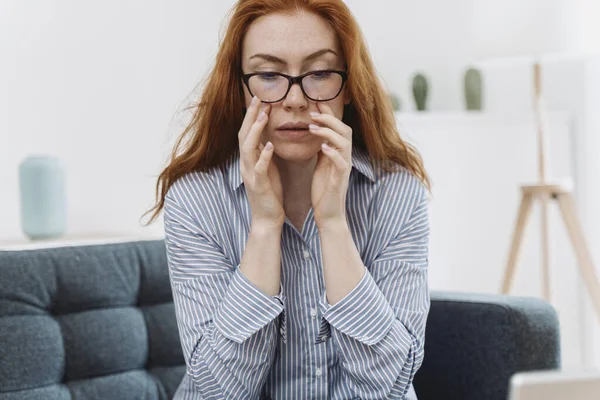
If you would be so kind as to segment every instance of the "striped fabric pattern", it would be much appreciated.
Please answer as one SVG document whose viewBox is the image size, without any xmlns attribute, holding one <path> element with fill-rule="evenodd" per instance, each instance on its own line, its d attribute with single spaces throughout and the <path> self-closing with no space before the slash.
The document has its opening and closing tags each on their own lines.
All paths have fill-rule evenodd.
<svg viewBox="0 0 600 400">
<path fill-rule="evenodd" d="M 281 290 L 278 296 L 267 296 L 238 270 L 251 225 L 251 211 L 241 176 L 239 153 L 234 154 L 226 163 L 207 172 L 192 172 L 177 180 L 167 193 L 164 210 L 165 232 L 170 278 L 181 342 L 187 365 L 187 373 L 175 394 L 175 399 L 344 399 L 404 399 L 412 389 L 412 380 L 423 359 L 425 325 L 430 303 L 427 281 L 429 229 L 427 191 L 418 179 L 405 170 L 386 172 L 373 166 L 365 152 L 355 147 L 352 154 L 353 165 L 347 196 L 347 220 L 352 236 L 366 268 L 365 276 L 349 294 L 333 306 L 328 304 L 324 286 L 320 239 L 311 208 L 300 233 L 286 218 L 281 237 Z"/>
</svg>

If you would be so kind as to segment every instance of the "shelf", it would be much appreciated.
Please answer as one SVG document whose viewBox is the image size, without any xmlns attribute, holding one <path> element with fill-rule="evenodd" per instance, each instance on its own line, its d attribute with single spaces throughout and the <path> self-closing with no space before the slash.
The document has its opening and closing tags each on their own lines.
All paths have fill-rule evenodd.
<svg viewBox="0 0 600 400">
<path fill-rule="evenodd" d="M 398 125 L 407 122 L 441 122 L 451 124 L 487 124 L 498 125 L 533 124 L 535 120 L 533 112 L 506 113 L 479 111 L 424 111 L 420 112 L 414 111 L 400 111 L 395 113 L 396 118 Z M 546 113 L 548 119 L 555 123 L 569 123 L 572 116 L 568 111 L 558 110 L 553 110 Z"/>
</svg>

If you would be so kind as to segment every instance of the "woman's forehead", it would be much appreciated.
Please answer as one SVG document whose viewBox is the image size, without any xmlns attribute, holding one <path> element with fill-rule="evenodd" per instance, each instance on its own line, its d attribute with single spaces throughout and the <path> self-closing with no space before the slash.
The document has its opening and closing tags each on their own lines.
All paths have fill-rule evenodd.
<svg viewBox="0 0 600 400">
<path fill-rule="evenodd" d="M 290 15 L 272 14 L 258 18 L 250 26 L 242 44 L 242 55 L 245 61 L 256 55 L 267 53 L 289 62 L 300 62 L 317 51 L 324 49 L 331 49 L 333 53 L 329 52 L 322 55 L 322 58 L 335 60 L 341 53 L 335 32 L 327 22 L 314 14 L 304 13 Z"/>
</svg>

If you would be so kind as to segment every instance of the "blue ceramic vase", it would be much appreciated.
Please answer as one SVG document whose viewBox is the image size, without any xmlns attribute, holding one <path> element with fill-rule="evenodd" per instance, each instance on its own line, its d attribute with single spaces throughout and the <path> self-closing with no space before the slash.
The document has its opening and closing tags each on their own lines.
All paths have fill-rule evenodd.
<svg viewBox="0 0 600 400">
<path fill-rule="evenodd" d="M 60 237 L 67 231 L 67 204 L 65 171 L 59 159 L 50 155 L 29 156 L 22 161 L 19 167 L 20 200 L 21 210 L 21 222 L 23 233 L 32 240 L 48 239 Z"/>
</svg>

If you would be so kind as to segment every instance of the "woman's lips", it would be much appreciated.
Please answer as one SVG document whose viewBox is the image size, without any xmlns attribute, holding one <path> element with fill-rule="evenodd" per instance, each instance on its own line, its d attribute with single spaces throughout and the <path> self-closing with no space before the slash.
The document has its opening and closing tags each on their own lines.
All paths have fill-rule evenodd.
<svg viewBox="0 0 600 400">
<path fill-rule="evenodd" d="M 304 138 L 309 136 L 310 134 L 308 129 L 282 129 L 284 130 L 277 129 L 276 131 L 279 136 L 284 138 L 287 139 L 296 140 Z"/>
</svg>

